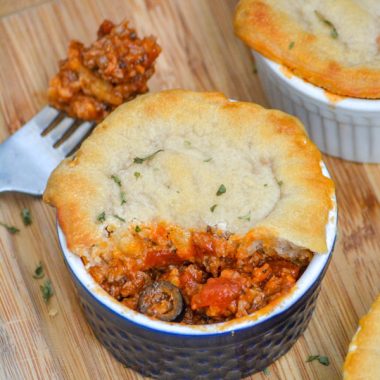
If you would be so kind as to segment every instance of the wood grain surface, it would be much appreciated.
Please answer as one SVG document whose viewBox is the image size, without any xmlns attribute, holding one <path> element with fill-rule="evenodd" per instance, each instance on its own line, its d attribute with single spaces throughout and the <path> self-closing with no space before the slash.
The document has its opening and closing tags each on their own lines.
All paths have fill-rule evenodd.
<svg viewBox="0 0 380 380">
<path fill-rule="evenodd" d="M 46 1 L 26 0 L 18 1 L 2 0 L 0 4 L 0 142 L 19 127 L 45 105 L 48 80 L 57 69 L 57 60 L 64 58 L 68 41 L 73 38 L 88 43 L 95 38 L 97 27 L 105 17 L 119 23 L 123 18 L 129 19 L 142 35 L 155 34 L 164 50 L 158 61 L 157 72 L 150 82 L 151 90 L 183 87 L 196 90 L 220 90 L 231 98 L 266 104 L 248 49 L 234 36 L 231 23 L 236 0 L 78 0 Z M 81 313 L 70 278 L 60 253 L 55 228 L 55 212 L 39 199 L 17 194 L 0 194 L 0 221 L 18 226 L 21 231 L 13 236 L 0 227 L 0 379 L 141 379 L 141 376 L 120 364 L 98 343 Z M 290 352 L 269 367 L 269 374 L 260 373 L 255 375 L 251 379 L 340 379 L 342 365 L 350 339 L 356 329 L 358 318 L 366 312 L 380 288 L 380 166 L 354 164 L 325 156 L 325 161 L 336 183 L 340 214 L 338 243 L 322 288 L 316 311 L 307 330 Z M 45 267 L 46 277 L 51 280 L 55 293 L 48 306 L 43 301 L 40 290 L 41 281 L 31 277 L 40 260 Z M 306 363 L 307 356 L 315 354 L 328 355 L 331 365 L 323 366 L 317 362 Z M 25 206 L 32 212 L 33 224 L 27 228 L 23 226 L 20 213 Z"/>
</svg>

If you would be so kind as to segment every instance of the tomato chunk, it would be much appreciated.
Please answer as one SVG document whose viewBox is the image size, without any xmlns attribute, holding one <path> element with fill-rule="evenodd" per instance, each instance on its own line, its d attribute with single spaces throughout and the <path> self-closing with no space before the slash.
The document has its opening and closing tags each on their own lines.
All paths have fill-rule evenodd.
<svg viewBox="0 0 380 380">
<path fill-rule="evenodd" d="M 191 302 L 192 309 L 196 309 L 211 306 L 221 308 L 227 308 L 230 304 L 230 303 L 238 298 L 242 290 L 242 283 L 237 280 L 226 278 L 221 277 L 217 278 L 213 278 L 209 279 L 200 292 L 194 295 Z"/>
<path fill-rule="evenodd" d="M 146 257 L 145 260 L 145 266 L 148 270 L 148 268 L 157 267 L 167 267 L 165 266 L 172 265 L 181 264 L 183 261 L 176 253 L 175 251 L 167 250 L 153 250 L 148 252 Z"/>
</svg>

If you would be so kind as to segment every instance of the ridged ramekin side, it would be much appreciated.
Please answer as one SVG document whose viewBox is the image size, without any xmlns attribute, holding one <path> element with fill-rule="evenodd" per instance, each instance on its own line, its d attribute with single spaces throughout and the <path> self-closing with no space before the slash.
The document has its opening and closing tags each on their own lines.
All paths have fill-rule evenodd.
<svg viewBox="0 0 380 380">
<path fill-rule="evenodd" d="M 280 66 L 265 58 L 256 52 L 254 54 L 261 83 L 271 107 L 282 110 L 299 118 L 305 126 L 311 138 L 322 152 L 337 157 L 352 161 L 365 163 L 380 163 L 380 101 L 364 100 L 359 101 L 364 106 L 353 109 L 349 109 L 350 102 L 355 102 L 355 99 L 346 99 L 333 102 L 328 99 L 323 90 L 303 81 L 299 78 L 293 77 L 284 70 Z M 378 111 L 372 106 L 378 102 L 379 106 Z M 298 86 L 300 81 L 304 82 L 303 86 Z M 367 101 L 368 109 L 364 108 Z M 306 90 L 312 89 L 312 94 Z"/>
</svg>

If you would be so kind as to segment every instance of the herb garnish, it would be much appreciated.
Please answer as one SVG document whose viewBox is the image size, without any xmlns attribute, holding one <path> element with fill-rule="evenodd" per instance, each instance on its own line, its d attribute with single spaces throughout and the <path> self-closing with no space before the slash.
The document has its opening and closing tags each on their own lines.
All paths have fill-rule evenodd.
<svg viewBox="0 0 380 380">
<path fill-rule="evenodd" d="M 0 226 L 2 226 L 7 229 L 8 232 L 12 234 L 15 234 L 19 232 L 20 231 L 17 227 L 8 225 L 2 222 L 0 222 Z"/>
<path fill-rule="evenodd" d="M 142 164 L 143 162 L 151 160 L 158 153 L 163 151 L 163 149 L 160 149 L 155 152 L 147 156 L 142 158 L 138 157 L 135 157 L 133 161 L 134 163 L 138 164 Z"/>
<path fill-rule="evenodd" d="M 137 225 L 136 224 L 135 231 L 137 233 L 141 232 L 141 227 Z"/>
<path fill-rule="evenodd" d="M 265 368 L 264 368 L 262 372 L 265 374 L 263 375 L 269 376 L 270 375 L 270 371 L 268 367 L 267 367 Z"/>
<path fill-rule="evenodd" d="M 105 221 L 106 218 L 105 213 L 104 211 L 97 216 L 97 221 L 101 223 Z"/>
<path fill-rule="evenodd" d="M 216 193 L 217 196 L 219 196 L 225 193 L 226 192 L 226 188 L 224 184 L 221 184 Z"/>
<path fill-rule="evenodd" d="M 252 220 L 251 219 L 251 211 L 249 211 L 246 215 L 242 216 L 239 216 L 238 219 L 248 221 Z"/>
<path fill-rule="evenodd" d="M 203 162 L 210 162 L 212 159 L 212 157 L 209 158 L 204 160 Z"/>
<path fill-rule="evenodd" d="M 330 36 L 335 39 L 338 38 L 338 33 L 333 23 L 330 21 L 324 18 L 324 16 L 316 10 L 315 9 L 315 13 L 319 20 L 321 21 L 330 28 Z"/>
<path fill-rule="evenodd" d="M 210 211 L 213 212 L 214 212 L 214 211 L 217 206 L 217 204 L 214 204 L 214 205 L 210 207 Z"/>
<path fill-rule="evenodd" d="M 139 172 L 134 172 L 134 175 L 137 180 L 141 175 L 141 173 Z"/>
<path fill-rule="evenodd" d="M 34 271 L 33 278 L 38 279 L 40 279 L 44 277 L 44 270 L 41 262 L 40 262 L 37 267 L 36 267 Z"/>
<path fill-rule="evenodd" d="M 125 219 L 121 217 L 116 214 L 112 215 L 117 219 L 121 221 L 122 222 L 126 222 L 126 220 Z"/>
<path fill-rule="evenodd" d="M 111 175 L 111 179 L 120 187 L 122 186 L 121 179 L 116 175 Z"/>
<path fill-rule="evenodd" d="M 116 175 L 111 175 L 110 179 L 111 178 L 121 189 L 122 187 L 121 179 Z M 120 195 L 121 205 L 122 205 L 128 202 L 126 200 L 126 195 L 124 191 L 120 191 Z"/>
<path fill-rule="evenodd" d="M 281 180 L 279 181 L 277 180 L 278 185 L 281 186 L 283 185 L 283 181 Z"/>
<path fill-rule="evenodd" d="M 126 203 L 127 203 L 126 197 L 126 193 L 123 191 L 121 191 L 120 194 L 121 205 L 125 204 Z"/>
<path fill-rule="evenodd" d="M 264 187 L 267 187 L 269 185 L 266 183 L 265 182 Z"/>
<path fill-rule="evenodd" d="M 295 45 L 295 41 L 291 41 L 289 44 L 288 48 L 289 50 L 293 49 Z"/>
<path fill-rule="evenodd" d="M 53 295 L 54 294 L 51 282 L 48 278 L 44 283 L 43 285 L 40 285 L 41 292 L 45 303 L 49 303 L 48 302 Z"/>
<path fill-rule="evenodd" d="M 23 222 L 24 225 L 27 226 L 32 224 L 32 220 L 30 210 L 27 208 L 23 208 L 22 212 L 21 210 L 21 215 Z"/>
<path fill-rule="evenodd" d="M 185 147 L 186 147 L 190 148 L 192 144 L 191 143 L 189 140 L 185 140 L 184 143 Z"/>
<path fill-rule="evenodd" d="M 330 363 L 329 358 L 327 356 L 315 355 L 310 355 L 306 361 L 307 362 L 311 362 L 315 360 L 318 360 L 320 364 L 325 365 L 323 366 L 328 366 Z"/>
</svg>

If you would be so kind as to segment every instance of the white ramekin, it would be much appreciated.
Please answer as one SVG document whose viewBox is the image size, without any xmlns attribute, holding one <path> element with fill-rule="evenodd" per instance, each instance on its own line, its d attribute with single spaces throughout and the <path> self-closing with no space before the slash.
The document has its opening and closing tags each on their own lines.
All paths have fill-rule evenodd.
<svg viewBox="0 0 380 380">
<path fill-rule="evenodd" d="M 150 378 L 173 380 L 182 379 L 206 379 L 211 380 L 244 378 L 258 372 L 262 371 L 281 356 L 288 352 L 307 327 L 315 308 L 320 286 L 330 261 L 335 244 L 337 228 L 337 209 L 335 195 L 332 195 L 333 207 L 330 211 L 326 231 L 327 253 L 315 254 L 305 271 L 297 282 L 293 290 L 276 304 L 262 309 L 251 315 L 226 322 L 207 325 L 186 325 L 155 320 L 124 306 L 109 295 L 97 284 L 86 270 L 80 258 L 68 250 L 63 232 L 57 224 L 59 238 L 64 258 L 76 288 L 79 300 L 86 318 L 96 337 L 111 354 L 124 365 Z M 322 170 L 325 176 L 329 176 L 326 167 L 321 163 Z"/>
<path fill-rule="evenodd" d="M 305 126 L 311 139 L 315 142 L 321 151 L 330 155 L 352 161 L 365 163 L 380 163 L 380 100 L 373 100 L 335 97 L 330 95 L 323 89 L 305 81 L 289 72 L 283 66 L 272 61 L 253 51 L 260 80 L 271 107 L 282 110 L 299 118 Z"/>
</svg>

